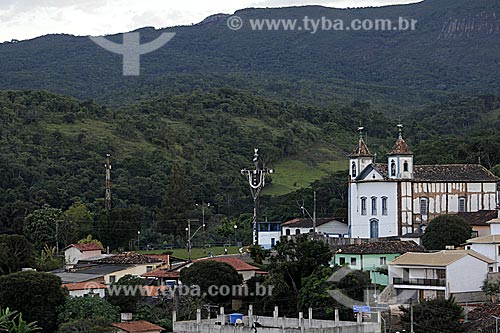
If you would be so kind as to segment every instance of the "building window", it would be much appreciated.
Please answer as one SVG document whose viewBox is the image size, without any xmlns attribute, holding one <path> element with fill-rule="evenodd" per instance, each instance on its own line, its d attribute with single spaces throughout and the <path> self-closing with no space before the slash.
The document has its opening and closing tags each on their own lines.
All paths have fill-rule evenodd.
<svg viewBox="0 0 500 333">
<path fill-rule="evenodd" d="M 346 259 L 343 257 L 342 256 L 339 260 L 339 265 L 341 265 L 341 266 L 345 264 L 346 263 Z"/>
<path fill-rule="evenodd" d="M 290 229 L 286 229 L 285 234 L 286 232 L 286 234 L 288 237 L 291 233 Z"/>
<path fill-rule="evenodd" d="M 498 246 L 498 254 L 500 257 L 500 246 Z"/>
<path fill-rule="evenodd" d="M 493 267 L 491 266 L 489 266 L 489 272 L 492 273 L 493 271 Z"/>
<path fill-rule="evenodd" d="M 353 257 L 351 258 L 350 259 L 350 264 L 351 266 L 355 266 L 357 264 L 356 260 L 357 259 Z"/>
<path fill-rule="evenodd" d="M 352 164 L 352 177 L 356 177 L 357 175 L 357 169 L 356 164 L 354 161 Z"/>
<path fill-rule="evenodd" d="M 428 215 L 428 199 L 426 198 L 421 198 L 420 201 L 420 211 L 421 215 Z"/>
<path fill-rule="evenodd" d="M 153 266 L 147 266 L 146 268 L 146 272 L 150 272 L 153 271 Z"/>
<path fill-rule="evenodd" d="M 300 235 L 301 233 L 300 229 L 296 229 L 295 232 L 296 235 Z"/>
<path fill-rule="evenodd" d="M 377 215 L 377 199 L 376 197 L 372 197 L 371 199 L 371 203 L 372 215 Z"/>
<path fill-rule="evenodd" d="M 446 270 L 442 269 L 438 269 L 437 271 L 436 269 L 437 278 L 440 279 L 446 279 Z"/>
<path fill-rule="evenodd" d="M 396 176 L 396 164 L 394 160 L 392 160 L 391 163 L 391 176 L 394 177 Z"/>
<path fill-rule="evenodd" d="M 362 199 L 361 197 L 361 215 L 366 215 L 367 213 L 367 198 L 363 197 Z"/>
<path fill-rule="evenodd" d="M 409 170 L 409 166 L 407 161 L 405 161 L 403 165 L 403 168 L 404 172 L 408 172 Z"/>
<path fill-rule="evenodd" d="M 386 197 L 382 197 L 382 215 L 388 215 L 388 198 Z"/>
<path fill-rule="evenodd" d="M 457 200 L 459 200 L 458 205 L 458 211 L 461 212 L 466 212 L 466 199 L 465 197 L 461 197 Z"/>
<path fill-rule="evenodd" d="M 116 281 L 116 277 L 115 275 L 111 275 L 109 278 L 110 284 L 115 283 Z"/>
<path fill-rule="evenodd" d="M 386 265 L 387 263 L 387 258 L 385 257 L 380 257 L 380 265 Z"/>
</svg>

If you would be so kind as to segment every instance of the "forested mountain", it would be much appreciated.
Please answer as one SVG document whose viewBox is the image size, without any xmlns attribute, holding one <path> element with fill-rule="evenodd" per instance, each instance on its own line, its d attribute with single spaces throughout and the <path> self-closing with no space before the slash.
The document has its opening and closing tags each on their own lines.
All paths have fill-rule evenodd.
<svg viewBox="0 0 500 333">
<path fill-rule="evenodd" d="M 475 94 L 496 92 L 498 85 L 497 71 L 500 61 L 500 47 L 498 40 L 500 33 L 500 9 L 498 0 L 426 0 L 415 4 L 363 9 L 334 9 L 316 6 L 270 9 L 246 9 L 236 12 L 246 23 L 241 31 L 232 31 L 226 26 L 226 16 L 220 16 L 197 25 L 176 27 L 158 30 L 149 28 L 139 29 L 143 42 L 155 39 L 161 32 L 176 32 L 176 37 L 163 48 L 142 57 L 142 75 L 138 77 L 122 77 L 122 57 L 102 49 L 87 38 L 64 35 L 50 35 L 32 40 L 0 44 L 0 89 L 44 89 L 85 99 L 90 98 L 115 105 L 169 93 L 181 93 L 199 89 L 211 91 L 226 84 L 269 97 L 299 101 L 303 103 L 329 105 L 333 101 L 350 102 L 354 100 L 370 100 L 372 105 L 389 106 L 406 106 L 399 111 L 404 113 L 408 108 L 431 102 L 443 102 L 453 93 Z M 391 19 L 395 21 L 400 17 L 418 19 L 417 31 L 325 31 L 312 34 L 307 31 L 251 31 L 247 20 L 257 18 L 300 19 L 305 17 L 314 18 L 342 19 L 346 22 L 356 19 Z M 121 35 L 114 35 L 108 38 L 121 43 Z"/>
</svg>

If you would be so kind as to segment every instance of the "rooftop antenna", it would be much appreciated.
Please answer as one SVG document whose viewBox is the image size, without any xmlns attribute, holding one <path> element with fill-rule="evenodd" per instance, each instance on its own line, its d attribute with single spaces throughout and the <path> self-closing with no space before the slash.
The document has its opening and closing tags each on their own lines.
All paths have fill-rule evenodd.
<svg viewBox="0 0 500 333">
<path fill-rule="evenodd" d="M 105 203 L 105 208 L 108 210 L 112 209 L 111 208 L 111 167 L 110 154 L 107 154 L 106 157 L 105 167 L 106 171 L 106 184 Z"/>
</svg>

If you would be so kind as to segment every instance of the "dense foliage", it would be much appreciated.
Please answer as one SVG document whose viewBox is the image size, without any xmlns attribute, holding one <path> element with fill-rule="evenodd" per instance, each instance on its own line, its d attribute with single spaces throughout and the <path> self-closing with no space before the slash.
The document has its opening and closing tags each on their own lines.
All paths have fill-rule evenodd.
<svg viewBox="0 0 500 333">
<path fill-rule="evenodd" d="M 36 322 L 42 329 L 42 333 L 51 333 L 55 331 L 57 327 L 57 314 L 56 309 L 65 302 L 66 296 L 61 286 L 61 279 L 53 274 L 29 271 L 27 272 L 19 272 L 8 275 L 0 276 L 0 307 L 5 308 L 9 308 L 22 313 L 25 320 L 29 322 Z"/>
<path fill-rule="evenodd" d="M 413 305 L 414 323 L 414 332 L 417 333 L 440 332 L 445 333 L 456 333 L 463 332 L 463 326 L 461 322 L 463 315 L 463 309 L 460 305 L 456 304 L 453 298 L 448 299 L 440 298 L 430 300 L 424 300 Z M 408 332 L 410 328 L 410 307 L 401 307 L 402 314 L 401 316 L 401 320 L 403 327 Z"/>
<path fill-rule="evenodd" d="M 472 228 L 462 217 L 454 215 L 441 215 L 430 221 L 422 238 L 422 245 L 428 250 L 444 250 L 448 246 L 452 246 L 457 247 L 466 242 L 466 240 L 472 238 Z"/>
</svg>

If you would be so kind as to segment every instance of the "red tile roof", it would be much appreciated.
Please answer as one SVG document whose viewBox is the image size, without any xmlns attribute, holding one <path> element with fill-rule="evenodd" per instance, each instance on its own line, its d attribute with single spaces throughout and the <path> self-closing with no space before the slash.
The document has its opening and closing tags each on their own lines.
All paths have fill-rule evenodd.
<svg viewBox="0 0 500 333">
<path fill-rule="evenodd" d="M 85 290 L 100 289 L 105 289 L 108 287 L 105 285 L 100 283 L 94 282 L 80 282 L 78 283 L 71 283 L 63 284 L 62 287 L 67 289 L 69 291 Z"/>
<path fill-rule="evenodd" d="M 404 139 L 401 137 L 399 137 L 395 143 L 392 149 L 389 153 L 389 155 L 411 155 L 414 153 L 412 153 Z"/>
<path fill-rule="evenodd" d="M 251 265 L 240 259 L 236 257 L 215 257 L 213 258 L 204 258 L 196 260 L 197 261 L 208 260 L 227 263 L 228 264 L 233 267 L 236 271 L 251 271 L 253 270 L 258 271 L 261 269 L 259 268 Z"/>
<path fill-rule="evenodd" d="M 173 279 L 178 279 L 180 275 L 180 272 L 176 271 L 169 271 L 168 269 L 160 268 L 147 273 L 146 273 L 141 276 L 146 277 L 164 278 Z"/>
<path fill-rule="evenodd" d="M 295 218 L 295 219 L 285 222 L 281 225 L 284 227 L 289 227 L 308 228 L 312 228 L 313 226 L 313 220 L 309 218 Z M 316 221 L 316 227 L 320 226 L 329 222 L 334 222 L 336 221 L 342 223 L 344 223 L 336 220 L 334 219 L 336 218 L 317 218 Z"/>
<path fill-rule="evenodd" d="M 89 251 L 96 251 L 98 250 L 103 251 L 103 248 L 99 245 L 95 243 L 91 243 L 87 244 L 72 244 L 66 247 L 66 249 L 72 247 L 76 248 L 82 252 Z"/>
<path fill-rule="evenodd" d="M 349 156 L 350 157 L 371 157 L 373 156 L 370 152 L 366 144 L 362 138 L 360 138 L 357 145 L 353 151 Z"/>
<path fill-rule="evenodd" d="M 490 225 L 487 222 L 496 218 L 497 218 L 498 214 L 497 210 L 479 210 L 481 211 L 473 212 L 459 212 L 458 215 L 464 218 L 466 222 L 467 222 L 472 226 L 486 226 Z"/>
<path fill-rule="evenodd" d="M 169 263 L 170 255 L 162 254 L 144 254 L 144 256 L 154 259 L 156 259 L 160 261 L 168 264 Z"/>
<path fill-rule="evenodd" d="M 164 330 L 164 328 L 146 321 L 140 320 L 142 321 L 137 321 L 118 323 L 113 323 L 112 326 L 113 326 L 130 333 L 153 332 L 160 331 L 160 332 Z"/>
</svg>

